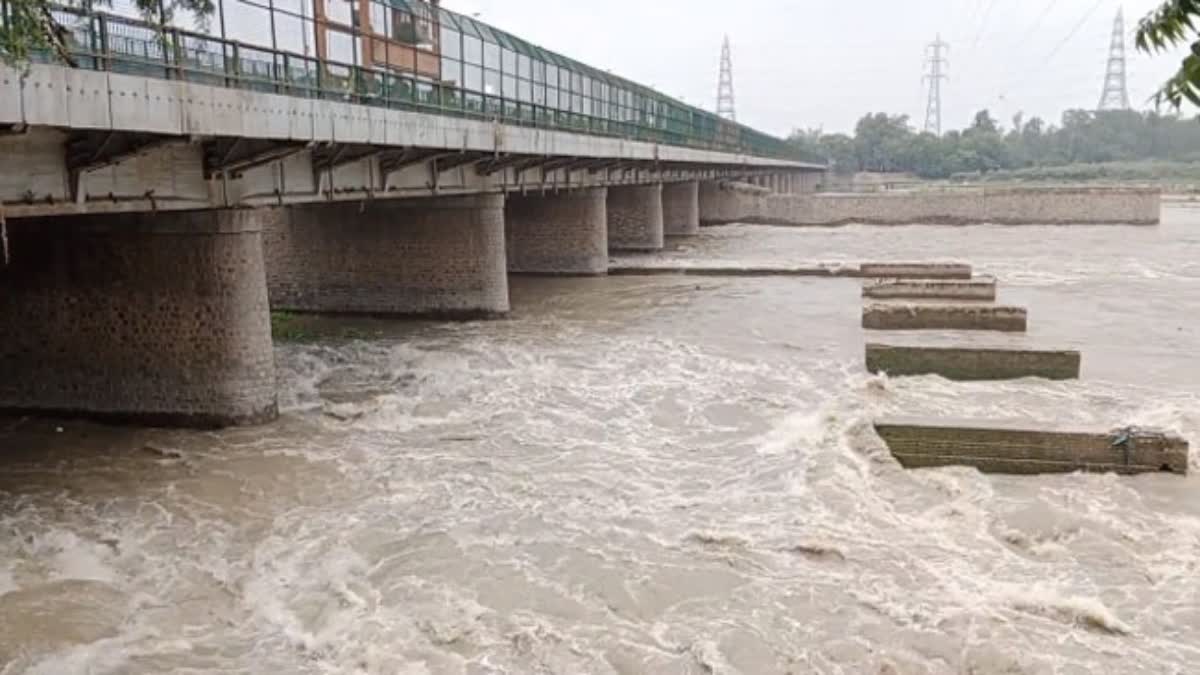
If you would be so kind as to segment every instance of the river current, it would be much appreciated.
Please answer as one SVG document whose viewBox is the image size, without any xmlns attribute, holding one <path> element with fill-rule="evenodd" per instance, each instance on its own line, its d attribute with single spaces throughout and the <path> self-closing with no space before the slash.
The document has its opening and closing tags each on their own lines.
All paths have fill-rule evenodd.
<svg viewBox="0 0 1200 675">
<path fill-rule="evenodd" d="M 495 321 L 456 323 L 344 319 L 308 321 L 317 340 L 277 345 L 283 418 L 265 427 L 211 432 L 123 429 L 70 421 L 0 418 L 0 673 L 42 675 L 132 673 L 426 674 L 945 673 L 1193 673 L 1200 662 L 1200 476 L 986 476 L 965 467 L 909 472 L 899 468 L 870 428 L 883 415 L 1026 419 L 1106 430 L 1129 423 L 1165 427 L 1189 438 L 1194 471 L 1200 468 L 1200 208 L 1168 206 L 1160 227 L 857 227 L 813 229 L 728 225 L 679 242 L 663 258 L 748 263 L 958 260 L 999 278 L 1001 301 L 1029 307 L 1029 336 L 929 335 L 929 341 L 994 341 L 1083 350 L 1083 377 L 1073 382 L 952 383 L 935 377 L 888 379 L 863 372 L 860 282 L 851 279 L 648 277 L 513 280 L 511 317 Z"/>
</svg>

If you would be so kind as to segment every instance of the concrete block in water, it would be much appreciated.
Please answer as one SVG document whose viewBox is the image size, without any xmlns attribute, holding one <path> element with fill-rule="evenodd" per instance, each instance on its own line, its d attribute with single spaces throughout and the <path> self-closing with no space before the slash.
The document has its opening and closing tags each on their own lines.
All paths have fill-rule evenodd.
<svg viewBox="0 0 1200 675">
<path fill-rule="evenodd" d="M 1056 380 L 1079 378 L 1081 356 L 1078 351 L 1019 350 L 969 347 L 959 348 L 911 346 L 896 346 L 868 343 L 866 347 L 866 368 L 873 373 L 885 372 L 893 376 L 936 374 L 952 380 L 998 380 L 1037 377 Z"/>
<path fill-rule="evenodd" d="M 864 283 L 863 290 L 863 297 L 879 299 L 938 299 L 992 301 L 996 300 L 996 280 L 991 277 L 979 277 L 974 279 L 960 280 L 926 279 L 885 279 Z"/>
<path fill-rule="evenodd" d="M 608 268 L 608 274 L 646 276 L 668 274 L 707 276 L 779 276 L 853 278 L 887 276 L 893 279 L 970 279 L 972 274 L 970 265 L 939 263 L 866 263 L 859 265 L 850 265 L 826 263 L 811 265 L 747 265 L 703 262 L 699 263 L 631 259 L 619 260 Z"/>
<path fill-rule="evenodd" d="M 956 263 L 918 263 L 896 262 L 894 263 L 862 263 L 859 267 L 859 275 L 863 277 L 919 279 L 971 279 L 973 273 L 971 265 Z"/>
<path fill-rule="evenodd" d="M 1152 472 L 1172 472 L 1186 475 L 1188 468 L 1188 442 L 1179 437 L 1155 430 L 1130 428 L 1101 433 L 1053 429 L 1036 429 L 1029 423 L 930 421 L 896 419 L 875 422 L 875 429 L 899 462 L 907 469 L 958 465 L 975 467 L 986 473 L 1028 474 L 1085 471 L 1130 474 Z"/>
<path fill-rule="evenodd" d="M 1027 324 L 1027 314 L 1024 308 L 1008 306 L 947 304 L 870 304 L 863 309 L 862 328 L 876 330 L 986 330 L 1012 332 L 1025 332 Z"/>
</svg>

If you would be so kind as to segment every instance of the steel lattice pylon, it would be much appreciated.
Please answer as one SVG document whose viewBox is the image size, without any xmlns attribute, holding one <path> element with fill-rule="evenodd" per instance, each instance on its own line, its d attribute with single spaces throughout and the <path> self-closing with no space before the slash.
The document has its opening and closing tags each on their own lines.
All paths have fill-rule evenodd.
<svg viewBox="0 0 1200 675">
<path fill-rule="evenodd" d="M 732 68 L 731 48 L 728 35 L 726 35 L 722 47 L 719 82 L 716 108 L 718 116 L 731 120 L 736 121 L 736 115 Z"/>
<path fill-rule="evenodd" d="M 947 79 L 946 68 L 948 64 L 944 54 L 949 50 L 949 45 L 942 40 L 939 34 L 934 42 L 930 43 L 926 49 L 926 61 L 927 71 L 923 77 L 929 84 L 924 131 L 940 136 L 942 128 L 942 104 L 941 85 L 943 80 Z"/>
<path fill-rule="evenodd" d="M 1123 10 L 1119 8 L 1114 21 L 1110 49 L 1103 89 L 1097 110 L 1129 110 L 1130 106 L 1127 88 L 1127 80 Z"/>
</svg>

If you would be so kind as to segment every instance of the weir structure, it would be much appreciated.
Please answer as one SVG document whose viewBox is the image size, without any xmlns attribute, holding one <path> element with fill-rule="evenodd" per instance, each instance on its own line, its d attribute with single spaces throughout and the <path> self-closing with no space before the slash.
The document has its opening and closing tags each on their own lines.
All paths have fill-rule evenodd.
<svg viewBox="0 0 1200 675">
<path fill-rule="evenodd" d="M 261 422 L 277 414 L 269 310 L 395 315 L 490 316 L 509 311 L 507 273 L 604 275 L 610 251 L 661 249 L 665 236 L 694 234 L 707 215 L 701 195 L 717 181 L 758 181 L 788 192 L 815 187 L 824 165 L 798 155 L 787 143 L 429 3 L 319 0 L 304 13 L 304 49 L 288 48 L 273 29 L 270 44 L 253 44 L 223 33 L 239 2 L 227 0 L 219 4 L 221 35 L 159 27 L 112 14 L 53 11 L 66 30 L 67 55 L 39 54 L 27 68 L 0 67 L 0 218 L 7 224 L 8 260 L 0 271 L 0 410 L 77 414 L 200 427 Z M 9 4 L 0 2 L 0 24 L 9 23 Z"/>
</svg>

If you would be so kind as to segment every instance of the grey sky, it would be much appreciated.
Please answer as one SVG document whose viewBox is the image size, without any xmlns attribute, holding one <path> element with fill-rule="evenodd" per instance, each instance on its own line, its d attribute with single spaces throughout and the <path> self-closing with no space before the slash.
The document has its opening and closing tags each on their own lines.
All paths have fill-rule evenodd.
<svg viewBox="0 0 1200 675">
<path fill-rule="evenodd" d="M 737 2 L 701 0 L 444 0 L 445 7 L 468 15 L 479 11 L 482 20 L 596 67 L 607 69 L 708 109 L 714 108 L 721 38 L 727 32 L 732 42 L 739 121 L 781 135 L 796 127 L 849 131 L 864 112 L 908 113 L 918 126 L 924 119 L 925 93 L 921 80 L 924 46 L 939 33 L 950 45 L 950 81 L 944 85 L 944 127 L 965 127 L 976 110 L 986 107 L 1006 125 L 1018 110 L 1056 122 L 1065 108 L 1095 108 L 1100 94 L 1113 19 L 1119 5 L 1124 7 L 1127 33 L 1131 36 L 1137 20 L 1159 3 L 1155 0 L 1055 0 L 743 0 Z M 1142 107 L 1183 56 L 1182 50 L 1153 58 L 1136 52 L 1128 39 L 1130 94 L 1134 107 Z"/>
</svg>

